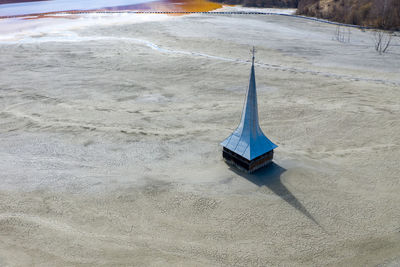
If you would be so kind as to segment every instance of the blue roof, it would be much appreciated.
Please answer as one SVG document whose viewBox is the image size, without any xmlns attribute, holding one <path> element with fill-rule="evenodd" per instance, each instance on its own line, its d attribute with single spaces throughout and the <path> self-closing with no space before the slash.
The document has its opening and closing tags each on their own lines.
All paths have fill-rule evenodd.
<svg viewBox="0 0 400 267">
<path fill-rule="evenodd" d="M 222 146 L 249 160 L 252 160 L 278 147 L 278 146 L 269 140 L 264 134 L 259 126 L 257 101 L 256 86 L 254 67 L 254 54 L 253 57 L 253 61 L 251 69 L 249 85 L 246 96 L 244 107 L 243 109 L 240 123 L 236 130 L 227 138 L 221 143 Z"/>
</svg>

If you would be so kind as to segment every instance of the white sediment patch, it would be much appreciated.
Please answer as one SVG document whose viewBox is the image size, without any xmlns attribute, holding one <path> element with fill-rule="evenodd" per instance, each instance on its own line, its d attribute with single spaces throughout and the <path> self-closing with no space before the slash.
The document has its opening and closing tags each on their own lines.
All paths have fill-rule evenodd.
<svg viewBox="0 0 400 267">
<path fill-rule="evenodd" d="M 216 12 L 260 12 L 274 14 L 278 14 L 291 15 L 295 14 L 297 9 L 291 8 L 261 8 L 249 7 L 245 7 L 238 5 L 236 6 L 224 6 L 224 7 L 220 9 L 214 10 Z"/>
<path fill-rule="evenodd" d="M 118 13 L 112 13 L 104 14 L 98 13 L 74 15 L 60 13 L 51 16 L 57 16 L 60 18 L 49 18 L 31 19 L 13 18 L 0 20 L 0 44 L 9 41 L 17 42 L 26 38 L 60 34 L 64 35 L 68 34 L 68 31 L 78 30 L 86 27 L 103 26 L 123 25 L 126 24 L 143 23 L 153 21 L 160 21 L 175 18 L 162 14 L 140 14 Z"/>
</svg>

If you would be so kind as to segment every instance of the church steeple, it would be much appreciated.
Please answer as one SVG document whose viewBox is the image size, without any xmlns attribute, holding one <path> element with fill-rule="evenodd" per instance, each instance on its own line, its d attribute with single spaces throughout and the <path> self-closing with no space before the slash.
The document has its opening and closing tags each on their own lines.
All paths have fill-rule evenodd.
<svg viewBox="0 0 400 267">
<path fill-rule="evenodd" d="M 255 72 L 254 68 L 255 50 L 253 46 L 252 53 L 252 63 L 249 81 L 249 86 L 248 88 L 242 113 L 241 121 L 238 128 L 242 128 L 242 135 L 243 133 L 252 137 L 250 140 L 251 142 L 261 130 L 259 126 L 258 112 L 257 95 L 256 89 Z"/>
<path fill-rule="evenodd" d="M 253 46 L 252 53 L 252 62 L 248 88 L 243 109 L 240 123 L 236 130 L 226 139 L 221 144 L 225 150 L 229 151 L 249 161 L 251 161 L 274 150 L 277 146 L 266 137 L 262 131 L 259 125 L 258 110 L 254 64 L 255 54 L 255 50 Z"/>
</svg>

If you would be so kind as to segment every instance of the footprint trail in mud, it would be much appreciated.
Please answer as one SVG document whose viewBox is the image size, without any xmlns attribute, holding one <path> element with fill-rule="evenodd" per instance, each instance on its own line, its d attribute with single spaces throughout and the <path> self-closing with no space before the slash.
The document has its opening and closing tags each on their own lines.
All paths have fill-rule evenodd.
<svg viewBox="0 0 400 267">
<path fill-rule="evenodd" d="M 161 46 L 150 41 L 136 38 L 126 37 L 100 36 L 80 36 L 72 32 L 68 32 L 67 34 L 52 36 L 44 36 L 39 38 L 30 36 L 17 41 L 6 41 L 1 43 L 6 44 L 25 44 L 51 42 L 78 42 L 101 41 L 119 41 L 128 42 L 140 45 L 144 45 L 154 50 L 167 54 L 176 54 L 195 57 L 200 57 L 223 61 L 247 64 L 250 64 L 250 61 L 246 60 L 217 56 L 199 52 L 178 50 Z M 307 69 L 284 66 L 283 65 L 269 64 L 261 62 L 256 62 L 256 66 L 263 68 L 279 71 L 287 71 L 295 73 L 308 74 L 322 76 L 329 78 L 342 79 L 352 81 L 362 81 L 395 86 L 400 86 L 400 82 L 391 80 L 378 79 L 374 79 L 362 77 L 318 71 Z"/>
</svg>

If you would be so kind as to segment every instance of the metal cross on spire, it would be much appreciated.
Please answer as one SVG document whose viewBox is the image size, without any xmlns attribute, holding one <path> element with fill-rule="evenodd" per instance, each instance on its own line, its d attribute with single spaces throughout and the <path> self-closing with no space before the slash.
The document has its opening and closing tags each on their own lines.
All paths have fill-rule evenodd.
<svg viewBox="0 0 400 267">
<path fill-rule="evenodd" d="M 252 65 L 254 65 L 255 55 L 256 51 L 254 45 L 251 51 L 252 53 Z"/>
</svg>

